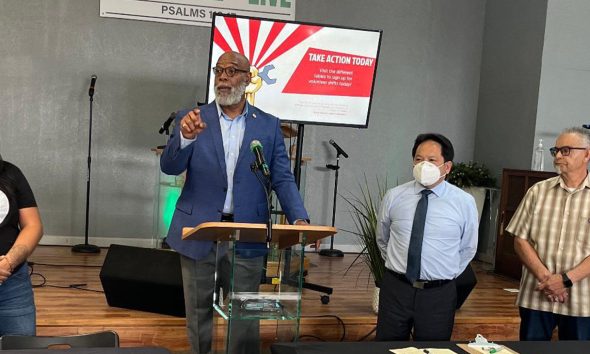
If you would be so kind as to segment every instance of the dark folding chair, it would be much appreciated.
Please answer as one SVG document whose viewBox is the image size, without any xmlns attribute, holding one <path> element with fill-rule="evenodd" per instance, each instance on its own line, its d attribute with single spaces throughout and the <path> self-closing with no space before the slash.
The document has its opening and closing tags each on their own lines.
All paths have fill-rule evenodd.
<svg viewBox="0 0 590 354">
<path fill-rule="evenodd" d="M 0 350 L 40 349 L 45 349 L 54 347 L 67 348 L 85 348 L 108 347 L 119 347 L 119 338 L 117 333 L 113 331 L 104 331 L 95 333 L 67 336 L 35 336 L 5 335 L 0 338 Z"/>
</svg>

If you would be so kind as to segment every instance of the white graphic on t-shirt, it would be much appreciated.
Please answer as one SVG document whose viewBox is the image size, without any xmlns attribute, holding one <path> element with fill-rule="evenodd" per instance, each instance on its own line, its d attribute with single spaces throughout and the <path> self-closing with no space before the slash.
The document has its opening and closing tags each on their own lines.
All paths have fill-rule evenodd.
<svg viewBox="0 0 590 354">
<path fill-rule="evenodd" d="M 8 198 L 7 198 L 6 194 L 2 191 L 0 191 L 0 224 L 4 221 L 9 212 L 10 207 Z"/>
</svg>

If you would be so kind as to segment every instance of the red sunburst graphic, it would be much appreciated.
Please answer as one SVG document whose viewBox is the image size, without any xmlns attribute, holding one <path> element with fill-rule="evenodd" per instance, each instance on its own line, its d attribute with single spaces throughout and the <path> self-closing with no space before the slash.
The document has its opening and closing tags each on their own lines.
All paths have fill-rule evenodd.
<svg viewBox="0 0 590 354">
<path fill-rule="evenodd" d="M 261 20 L 230 17 L 221 17 L 230 33 L 229 38 L 224 37 L 217 27 L 214 28 L 213 42 L 224 52 L 234 50 L 229 42 L 233 42 L 238 52 L 248 57 L 253 65 L 258 68 L 262 68 L 323 28 L 318 26 L 298 24 L 291 34 L 279 44 L 275 46 L 275 48 L 272 52 L 268 52 L 279 36 L 286 28 L 286 23 L 282 22 L 273 22 L 259 53 L 255 53 L 255 46 L 261 33 Z M 240 31 L 239 23 L 247 25 L 240 27 L 248 29 Z M 248 44 L 248 53 L 245 52 L 245 43 Z"/>
</svg>

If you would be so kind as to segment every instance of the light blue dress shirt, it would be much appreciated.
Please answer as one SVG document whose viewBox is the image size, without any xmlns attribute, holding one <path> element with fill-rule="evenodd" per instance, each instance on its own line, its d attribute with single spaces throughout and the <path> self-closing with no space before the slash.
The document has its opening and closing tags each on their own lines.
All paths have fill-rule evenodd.
<svg viewBox="0 0 590 354">
<path fill-rule="evenodd" d="M 243 113 L 232 120 L 222 111 L 220 106 L 216 103 L 219 116 L 220 125 L 223 144 L 228 185 L 226 196 L 223 209 L 223 213 L 233 213 L 233 179 L 241 145 L 242 145 L 245 128 L 245 122 L 249 106 L 246 102 Z M 185 148 L 197 139 L 186 139 L 181 133 L 181 149 Z"/>
<path fill-rule="evenodd" d="M 464 270 L 476 253 L 478 237 L 478 216 L 475 201 L 471 195 L 453 185 L 444 181 L 432 189 L 433 193 L 429 195 L 422 250 L 420 280 L 431 280 L 454 279 Z M 377 224 L 377 242 L 384 258 L 386 268 L 405 275 L 407 262 L 407 256 L 414 215 L 417 204 L 421 197 L 420 192 L 426 188 L 414 180 L 391 189 L 386 194 L 382 202 Z"/>
</svg>

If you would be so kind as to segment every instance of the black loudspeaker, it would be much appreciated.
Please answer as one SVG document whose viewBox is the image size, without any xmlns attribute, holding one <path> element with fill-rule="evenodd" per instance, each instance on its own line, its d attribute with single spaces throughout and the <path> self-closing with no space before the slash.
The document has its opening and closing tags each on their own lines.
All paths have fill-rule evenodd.
<svg viewBox="0 0 590 354">
<path fill-rule="evenodd" d="M 101 283 L 109 306 L 126 308 L 181 317 L 185 317 L 183 286 L 179 254 L 173 251 L 134 247 L 112 244 L 109 249 L 103 264 L 100 274 Z"/>
<path fill-rule="evenodd" d="M 466 268 L 455 280 L 457 289 L 457 302 L 456 309 L 459 309 L 463 304 L 477 283 L 477 280 L 474 272 L 470 264 Z"/>
</svg>

